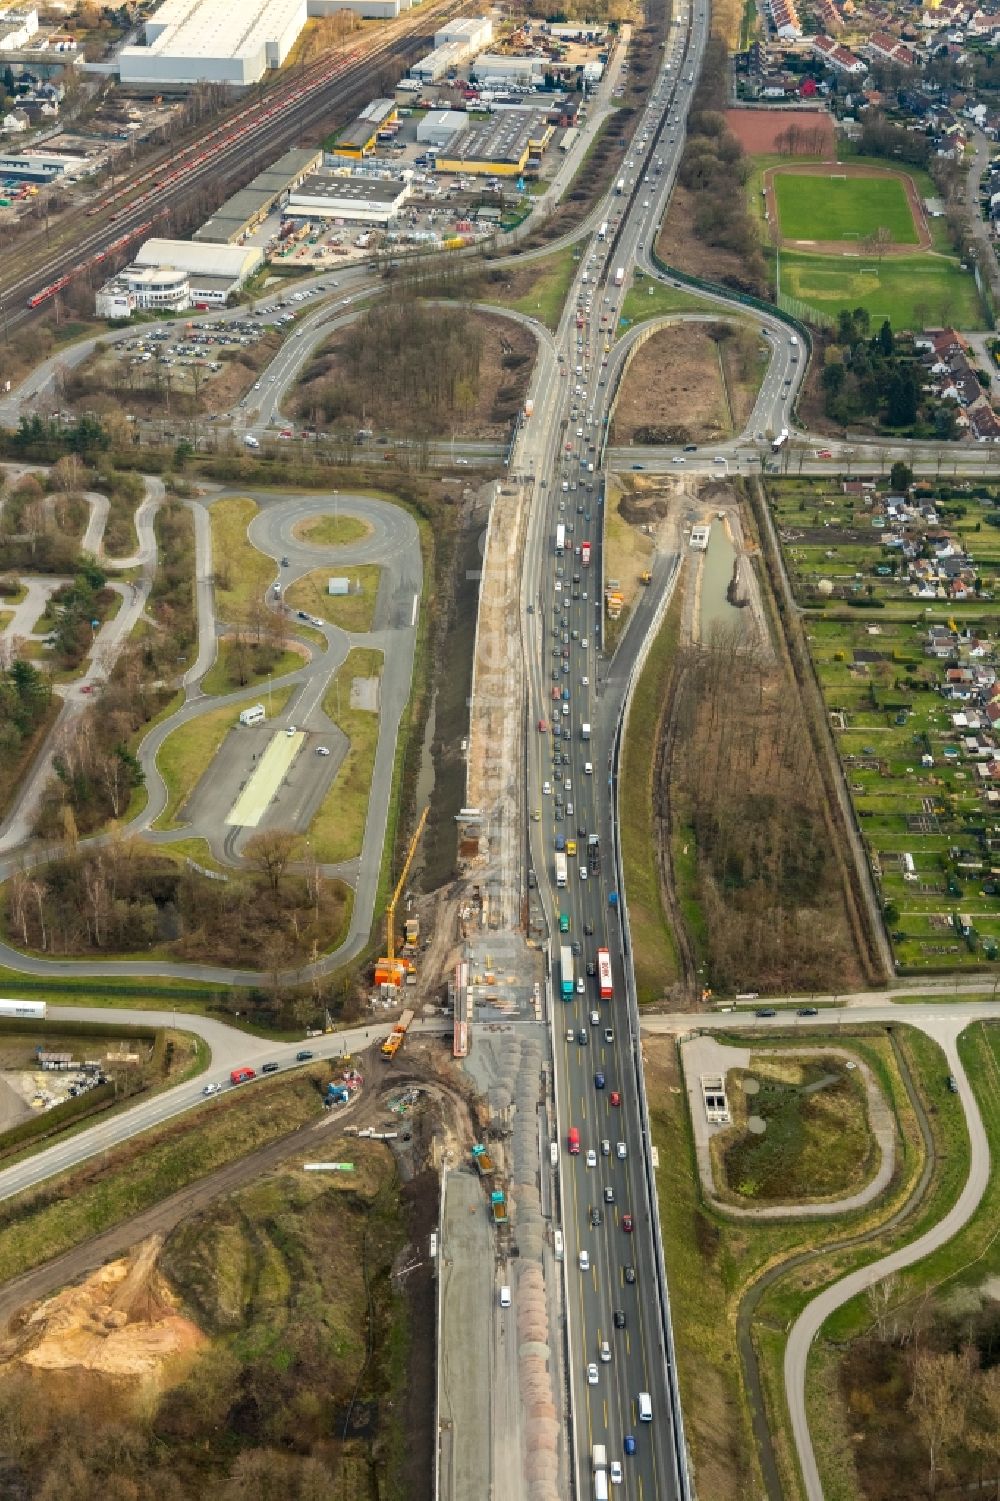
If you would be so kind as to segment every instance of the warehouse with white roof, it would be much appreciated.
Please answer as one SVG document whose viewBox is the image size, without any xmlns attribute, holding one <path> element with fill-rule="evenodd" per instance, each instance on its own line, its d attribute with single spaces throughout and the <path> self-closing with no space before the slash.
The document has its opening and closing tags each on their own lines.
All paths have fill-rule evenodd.
<svg viewBox="0 0 1000 1501">
<path fill-rule="evenodd" d="M 146 46 L 126 46 L 119 52 L 119 70 L 122 83 L 178 85 L 212 82 L 246 86 L 258 81 L 268 69 L 277 68 L 284 62 L 307 19 L 306 0 L 246 0 L 238 6 L 227 0 L 165 0 L 145 23 Z"/>
<path fill-rule="evenodd" d="M 98 316 L 124 320 L 137 311 L 182 311 L 191 307 L 223 307 L 263 262 L 263 252 L 257 247 L 153 238 L 143 244 L 131 265 L 105 283 L 96 294 L 95 307 Z"/>
</svg>

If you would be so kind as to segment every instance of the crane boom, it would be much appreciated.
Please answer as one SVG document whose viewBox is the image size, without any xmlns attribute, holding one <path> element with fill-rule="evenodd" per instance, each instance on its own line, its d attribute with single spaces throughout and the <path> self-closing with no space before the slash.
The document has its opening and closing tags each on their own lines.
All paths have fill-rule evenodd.
<svg viewBox="0 0 1000 1501">
<path fill-rule="evenodd" d="M 391 965 L 395 958 L 395 911 L 429 813 L 429 805 L 423 809 L 414 834 L 410 842 L 399 879 L 386 909 L 387 931 L 387 957 Z"/>
</svg>

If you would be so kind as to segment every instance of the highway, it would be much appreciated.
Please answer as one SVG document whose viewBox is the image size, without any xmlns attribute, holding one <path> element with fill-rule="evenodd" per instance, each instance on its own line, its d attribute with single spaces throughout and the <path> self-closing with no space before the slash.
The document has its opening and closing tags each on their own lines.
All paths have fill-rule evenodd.
<svg viewBox="0 0 1000 1501">
<path fill-rule="evenodd" d="M 610 758 L 632 665 L 676 572 L 672 559 L 661 559 L 608 672 L 601 648 L 603 555 L 602 460 L 609 406 L 628 348 L 612 346 L 632 272 L 662 215 L 683 145 L 683 124 L 707 34 L 707 12 L 682 5 L 671 25 L 660 78 L 650 92 L 624 165 L 624 191 L 613 190 L 591 222 L 607 227 L 586 245 L 555 340 L 556 354 L 542 348 L 535 380 L 536 403 L 511 465 L 534 489 L 523 570 L 522 617 L 529 681 L 527 796 L 530 857 L 550 923 L 551 1012 L 560 1149 L 560 1182 L 576 1494 L 592 1495 L 592 1445 L 601 1443 L 625 1471 L 621 1494 L 651 1500 L 688 1494 L 680 1437 L 674 1429 L 656 1266 L 657 1250 L 644 1170 L 643 1131 L 636 1075 L 639 1043 L 615 906 Z M 601 1002 L 593 970 L 599 947 L 609 949 L 615 998 Z M 554 859 L 556 838 L 574 842 L 565 889 L 556 885 Z M 572 945 L 572 998 L 561 999 L 560 948 Z M 638 1393 L 652 1397 L 653 1422 L 638 1420 Z M 600 864 L 588 862 L 587 840 L 597 835 Z M 783 410 L 783 377 L 769 397 L 775 410 Z M 580 1132 L 580 1155 L 567 1151 L 570 1127 Z M 589 564 L 581 556 L 584 541 L 591 543 Z"/>
</svg>

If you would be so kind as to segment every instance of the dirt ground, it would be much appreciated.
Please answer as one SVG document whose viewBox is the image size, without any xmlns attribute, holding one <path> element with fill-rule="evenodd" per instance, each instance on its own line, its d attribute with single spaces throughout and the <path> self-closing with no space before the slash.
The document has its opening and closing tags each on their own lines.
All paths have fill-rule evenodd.
<svg viewBox="0 0 1000 1501">
<path fill-rule="evenodd" d="M 510 419 L 495 420 L 492 414 L 502 391 L 504 407 L 522 405 L 536 354 L 535 339 L 526 329 L 511 320 L 473 311 L 469 316 L 476 321 L 484 336 L 476 403 L 467 413 L 455 413 L 449 421 L 446 435 L 467 440 L 495 441 L 508 435 L 510 428 Z M 364 413 L 369 424 L 377 429 L 406 430 L 407 414 L 402 404 L 387 400 L 378 390 L 371 390 Z M 332 350 L 323 358 L 327 368 L 321 380 L 324 385 L 337 373 L 337 356 Z M 299 410 L 306 410 L 311 382 L 298 387 L 297 404 Z M 520 357 L 521 362 L 514 368 L 504 368 L 503 359 L 512 356 Z"/>
<path fill-rule="evenodd" d="M 620 446 L 635 441 L 669 443 L 703 442 L 731 435 L 735 426 L 716 344 L 701 326 L 686 324 L 661 329 L 644 343 L 630 363 L 616 406 L 611 442 Z"/>
<path fill-rule="evenodd" d="M 657 242 L 658 255 L 669 265 L 688 274 L 716 281 L 732 278 L 735 285 L 746 282 L 746 267 L 742 255 L 724 248 L 711 246 L 695 237 L 692 227 L 694 218 L 695 196 L 678 183 L 674 187 L 667 215 Z"/>
<path fill-rule="evenodd" d="M 833 118 L 824 110 L 806 110 L 735 108 L 724 111 L 727 126 L 748 155 L 769 155 L 779 151 L 778 141 L 791 127 L 801 134 L 801 154 L 819 155 L 824 159 L 832 159 L 835 153 Z"/>
</svg>

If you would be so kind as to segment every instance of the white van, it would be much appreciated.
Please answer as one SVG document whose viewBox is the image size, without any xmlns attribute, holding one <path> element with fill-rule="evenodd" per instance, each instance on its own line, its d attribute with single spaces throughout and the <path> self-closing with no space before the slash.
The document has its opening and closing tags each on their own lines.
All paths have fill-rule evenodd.
<svg viewBox="0 0 1000 1501">
<path fill-rule="evenodd" d="M 640 1422 L 652 1422 L 652 1408 L 650 1396 L 648 1392 L 639 1392 L 637 1397 L 638 1417 Z"/>
<path fill-rule="evenodd" d="M 263 704 L 257 704 L 240 712 L 239 717 L 240 724 L 248 727 L 252 727 L 264 722 L 266 716 Z"/>
<path fill-rule="evenodd" d="M 595 1501 L 608 1501 L 609 1492 L 608 1487 L 607 1472 L 602 1469 L 594 1472 L 594 1491 Z"/>
<path fill-rule="evenodd" d="M 500 1307 L 504 1309 L 510 1308 L 512 1303 L 511 1290 L 507 1284 L 500 1287 L 499 1301 Z"/>
</svg>

